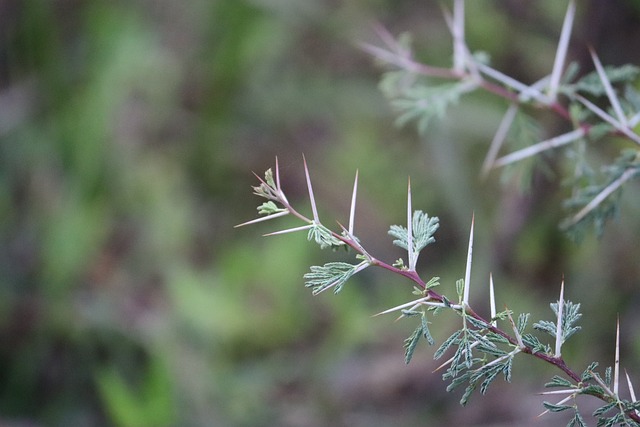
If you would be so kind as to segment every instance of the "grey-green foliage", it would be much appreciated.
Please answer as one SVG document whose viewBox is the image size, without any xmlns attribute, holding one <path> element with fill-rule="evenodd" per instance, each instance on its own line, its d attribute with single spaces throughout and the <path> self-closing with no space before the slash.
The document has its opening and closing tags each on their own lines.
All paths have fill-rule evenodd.
<svg viewBox="0 0 640 427">
<path fill-rule="evenodd" d="M 580 327 L 575 325 L 575 324 L 583 315 L 579 312 L 580 304 L 575 304 L 570 301 L 564 302 L 562 317 L 562 344 L 571 336 L 575 333 L 580 330 Z M 543 320 L 537 322 L 533 325 L 535 329 L 546 332 L 554 338 L 556 339 L 557 323 Z M 550 306 L 557 318 L 558 316 L 559 302 L 551 303 Z"/>
<path fill-rule="evenodd" d="M 640 402 L 632 402 L 628 400 L 622 399 L 610 390 L 615 380 L 610 366 L 606 368 L 603 376 L 596 371 L 598 364 L 594 361 L 585 369 L 580 378 L 580 382 L 576 383 L 559 376 L 555 376 L 544 386 L 550 388 L 559 388 L 572 394 L 561 402 L 556 404 L 548 402 L 542 403 L 549 412 L 563 412 L 571 409 L 574 414 L 567 426 L 586 426 L 587 424 L 578 411 L 575 403 L 570 405 L 565 402 L 569 398 L 574 399 L 579 395 L 589 395 L 599 397 L 606 396 L 605 403 L 593 411 L 592 415 L 597 421 L 597 426 L 639 426 L 638 418 L 632 418 L 629 414 L 638 414 L 634 412 L 640 407 Z"/>
<path fill-rule="evenodd" d="M 396 97 L 391 102 L 391 106 L 399 113 L 396 122 L 398 126 L 403 126 L 412 121 L 416 121 L 418 129 L 421 134 L 425 134 L 432 120 L 444 118 L 448 108 L 453 105 L 457 104 L 462 95 L 470 91 L 473 86 L 470 82 L 443 83 L 436 86 L 431 86 L 427 83 L 417 81 L 409 88 L 407 88 L 403 94 Z M 394 80 L 400 77 L 393 74 L 384 77 L 389 80 Z"/>
<path fill-rule="evenodd" d="M 365 264 L 354 265 L 342 262 L 331 262 L 321 266 L 310 266 L 310 272 L 304 275 L 305 283 L 305 287 L 312 287 L 312 293 L 315 295 L 329 288 L 333 287 L 335 293 L 340 292 L 346 281 L 361 268 Z"/>
<path fill-rule="evenodd" d="M 414 265 L 417 261 L 420 251 L 430 244 L 436 242 L 433 236 L 439 227 L 439 217 L 429 217 L 429 215 L 419 210 L 413 212 L 412 227 L 412 258 L 414 259 L 409 260 L 409 266 Z M 388 234 L 395 237 L 393 244 L 407 250 L 408 248 L 408 228 L 398 225 L 391 225 Z"/>
<path fill-rule="evenodd" d="M 561 86 L 560 90 L 567 95 L 573 95 L 578 92 L 595 96 L 595 97 L 606 95 L 601 78 L 597 72 L 593 71 L 580 78 L 573 83 L 570 81 L 565 82 L 565 84 Z M 630 64 L 626 64 L 618 67 L 610 66 L 604 66 L 605 73 L 607 77 L 612 84 L 621 84 L 625 85 L 636 80 L 640 74 L 640 67 Z M 566 73 L 567 77 L 571 77 L 577 75 L 578 69 L 577 65 L 573 63 Z"/>
<path fill-rule="evenodd" d="M 333 248 L 335 249 L 343 245 L 343 242 L 333 235 L 331 231 L 321 224 L 313 223 L 308 232 L 308 237 L 307 237 L 309 241 L 315 241 L 322 249 L 329 248 Z"/>
<path fill-rule="evenodd" d="M 427 341 L 429 345 L 433 345 L 435 342 L 429 330 L 427 317 L 425 311 L 419 311 L 403 310 L 402 314 L 408 317 L 415 316 L 419 316 L 420 320 L 419 324 L 412 334 L 404 340 L 405 356 L 405 363 L 409 363 L 411 361 L 414 352 L 420 339 L 423 338 Z"/>
<path fill-rule="evenodd" d="M 640 175 L 640 151 L 633 149 L 625 149 L 615 161 L 610 164 L 602 166 L 599 174 L 586 165 L 574 168 L 580 172 L 572 179 L 573 188 L 571 196 L 565 200 L 564 207 L 570 211 L 576 211 L 585 207 L 597 197 L 623 180 L 626 182 L 636 178 Z M 622 193 L 622 188 L 618 189 L 614 192 L 585 215 L 584 221 L 576 222 L 570 219 L 565 220 L 560 226 L 570 232 L 570 235 L 579 240 L 584 234 L 584 225 L 591 223 L 599 236 L 603 233 L 607 220 L 616 216 L 618 212 L 619 200 Z"/>
</svg>

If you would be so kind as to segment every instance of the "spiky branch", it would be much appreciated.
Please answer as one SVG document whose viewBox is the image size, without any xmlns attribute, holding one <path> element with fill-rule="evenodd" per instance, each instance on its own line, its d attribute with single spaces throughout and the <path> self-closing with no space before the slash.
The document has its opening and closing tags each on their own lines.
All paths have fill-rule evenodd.
<svg viewBox="0 0 640 427">
<path fill-rule="evenodd" d="M 420 251 L 435 241 L 434 235 L 439 225 L 439 220 L 420 211 L 412 211 L 411 186 L 409 181 L 407 203 L 407 226 L 391 226 L 389 233 L 395 238 L 394 244 L 407 250 L 407 264 L 401 258 L 392 265 L 378 259 L 365 249 L 354 234 L 355 224 L 355 209 L 358 185 L 357 174 L 354 183 L 347 229 L 340 224 L 340 233 L 331 230 L 320 222 L 308 166 L 304 160 L 304 169 L 313 218 L 308 218 L 293 208 L 281 188 L 278 165 L 276 158 L 275 179 L 271 169 L 267 171 L 259 186 L 254 187 L 254 193 L 269 200 L 269 209 L 263 204 L 257 209 L 265 216 L 236 226 L 238 227 L 290 214 L 303 221 L 305 225 L 267 234 L 266 236 L 308 230 L 308 240 L 313 240 L 323 248 L 345 246 L 355 251 L 359 263 L 333 262 L 320 266 L 312 266 L 310 273 L 305 274 L 306 286 L 312 287 L 314 295 L 332 288 L 337 294 L 351 277 L 370 266 L 376 266 L 407 278 L 413 283 L 419 298 L 384 311 L 378 314 L 400 312 L 401 317 L 420 317 L 420 322 L 417 328 L 405 342 L 405 361 L 410 361 L 420 339 L 425 338 L 430 345 L 434 342 L 429 331 L 428 311 L 450 309 L 462 317 L 463 326 L 441 345 L 434 355 L 437 359 L 451 348 L 457 348 L 455 355 L 437 369 L 446 369 L 443 378 L 451 381 L 448 390 L 467 383 L 461 402 L 465 403 L 477 386 L 483 394 L 500 372 L 510 381 L 513 358 L 520 353 L 528 354 L 556 367 L 570 379 L 550 383 L 553 388 L 561 385 L 569 388 L 546 394 L 569 394 L 558 404 L 545 404 L 548 411 L 556 412 L 574 407 L 563 404 L 581 394 L 593 396 L 605 402 L 600 418 L 613 407 L 619 410 L 606 420 L 626 420 L 640 424 L 640 403 L 635 401 L 633 388 L 627 375 L 632 402 L 619 398 L 619 329 L 618 325 L 613 378 L 607 373 L 604 379 L 597 373 L 593 364 L 581 374 L 569 367 L 563 358 L 561 349 L 566 340 L 581 328 L 575 324 L 580 318 L 579 305 L 565 300 L 563 281 L 558 302 L 550 305 L 556 316 L 556 322 L 540 321 L 534 324 L 534 329 L 547 333 L 556 340 L 553 350 L 533 335 L 524 333 L 530 315 L 522 313 L 516 321 L 508 308 L 496 314 L 493 278 L 489 280 L 491 319 L 485 319 L 470 306 L 471 273 L 474 223 L 472 219 L 464 278 L 455 283 L 459 301 L 455 302 L 433 289 L 440 284 L 437 276 L 425 282 L 415 270 Z M 498 326 L 498 320 L 507 320 L 512 332 L 508 332 Z M 576 410 L 575 420 L 581 417 Z"/>
</svg>

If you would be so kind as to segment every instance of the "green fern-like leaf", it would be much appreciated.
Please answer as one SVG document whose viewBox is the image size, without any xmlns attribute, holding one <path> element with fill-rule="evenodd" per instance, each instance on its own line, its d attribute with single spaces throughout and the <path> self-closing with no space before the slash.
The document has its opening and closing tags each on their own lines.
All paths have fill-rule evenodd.
<svg viewBox="0 0 640 427">
<path fill-rule="evenodd" d="M 574 416 L 567 425 L 567 427 L 587 427 L 587 425 L 577 410 L 576 410 L 574 414 Z"/>
<path fill-rule="evenodd" d="M 595 71 L 586 75 L 573 85 L 565 86 L 565 93 L 571 94 L 576 91 L 595 96 L 602 96 L 606 94 L 606 90 L 598 73 Z M 619 67 L 607 66 L 604 67 L 605 73 L 610 82 L 613 84 L 632 83 L 640 74 L 640 68 L 631 64 L 627 64 Z"/>
<path fill-rule="evenodd" d="M 269 202 L 265 202 L 257 208 L 259 214 L 262 215 L 271 215 L 277 213 L 286 211 L 286 209 L 280 208 L 272 201 L 267 201 Z"/>
<path fill-rule="evenodd" d="M 399 113 L 396 123 L 400 126 L 403 126 L 409 122 L 414 120 L 418 122 L 418 129 L 421 134 L 425 133 L 431 121 L 436 118 L 441 119 L 445 116 L 447 109 L 458 102 L 461 96 L 474 88 L 474 85 L 467 81 L 463 81 L 432 86 L 420 83 L 414 85 L 402 95 L 396 98 L 391 100 L 391 104 Z"/>
<path fill-rule="evenodd" d="M 344 243 L 333 235 L 330 230 L 323 226 L 324 225 L 314 223 L 309 230 L 307 237 L 309 241 L 315 241 L 322 249 L 331 248 L 338 248 L 345 245 Z"/>
<path fill-rule="evenodd" d="M 568 388 L 573 387 L 573 383 L 570 381 L 562 377 L 555 375 L 551 380 L 551 381 L 545 384 L 545 387 L 550 388 L 555 387 L 559 387 Z"/>
<path fill-rule="evenodd" d="M 543 404 L 544 407 L 551 412 L 561 412 L 573 408 L 573 406 L 567 405 L 563 405 L 553 404 L 545 401 Z"/>
<path fill-rule="evenodd" d="M 434 235 L 439 227 L 439 217 L 430 217 L 425 213 L 420 210 L 416 210 L 413 214 L 412 221 L 412 235 L 414 259 L 409 261 L 416 261 L 421 250 L 435 241 Z M 408 251 L 408 231 L 406 227 L 398 225 L 392 225 L 389 230 L 388 234 L 395 238 L 393 244 L 402 248 Z"/>
<path fill-rule="evenodd" d="M 462 334 L 461 329 L 455 332 L 441 344 L 434 354 L 434 359 L 437 360 L 441 358 L 447 350 L 457 342 Z"/>
<path fill-rule="evenodd" d="M 411 360 L 416 347 L 418 342 L 423 334 L 423 328 L 420 324 L 409 337 L 405 339 L 404 343 L 405 355 L 405 364 L 409 364 Z"/>
<path fill-rule="evenodd" d="M 304 275 L 305 282 L 305 286 L 313 288 L 312 293 L 315 295 L 334 286 L 334 293 L 339 293 L 346 281 L 357 272 L 365 268 L 368 264 L 364 262 L 357 265 L 341 262 L 331 262 L 321 266 L 310 266 L 311 272 Z"/>
<path fill-rule="evenodd" d="M 574 324 L 583 316 L 579 311 L 581 304 L 575 304 L 570 301 L 564 301 L 563 313 L 561 322 L 562 338 L 563 343 L 576 332 L 582 329 Z M 555 338 L 557 330 L 556 322 L 547 321 L 541 320 L 533 325 L 534 329 L 542 331 L 550 335 Z M 556 302 L 549 305 L 557 318 L 559 304 Z"/>
</svg>

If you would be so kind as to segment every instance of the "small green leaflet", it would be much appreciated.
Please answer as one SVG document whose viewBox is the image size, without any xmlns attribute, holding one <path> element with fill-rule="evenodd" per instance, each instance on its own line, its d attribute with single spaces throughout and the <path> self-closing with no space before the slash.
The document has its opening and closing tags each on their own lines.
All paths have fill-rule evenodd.
<svg viewBox="0 0 640 427">
<path fill-rule="evenodd" d="M 265 202 L 257 208 L 259 214 L 262 215 L 270 215 L 281 212 L 286 211 L 286 209 L 280 208 L 272 201 L 267 201 L 269 202 Z"/>
<path fill-rule="evenodd" d="M 413 244 L 414 254 L 420 251 L 429 244 L 435 242 L 435 238 L 433 236 L 439 227 L 439 217 L 429 217 L 427 213 L 423 213 L 420 209 L 413 212 L 412 224 Z M 399 225 L 392 225 L 389 230 L 388 234 L 396 238 L 393 242 L 393 244 L 407 250 L 408 246 L 407 242 L 408 238 L 407 228 Z"/>
<path fill-rule="evenodd" d="M 369 266 L 368 262 L 364 261 L 357 265 L 341 262 L 332 262 L 328 263 L 323 266 L 310 266 L 311 272 L 304 274 L 305 286 L 313 288 L 312 293 L 315 295 L 329 288 L 334 287 L 334 293 L 339 293 L 344 284 L 351 276 Z"/>
<path fill-rule="evenodd" d="M 425 213 L 419 210 L 413 212 L 412 222 L 412 243 L 413 241 L 412 259 L 408 260 L 409 266 L 415 266 L 420 252 L 425 247 L 431 243 L 436 242 L 433 236 L 439 227 L 439 217 L 430 217 Z M 408 251 L 408 231 L 406 227 L 398 225 L 392 225 L 387 233 L 395 238 L 393 244 L 402 248 Z"/>
<path fill-rule="evenodd" d="M 543 404 L 544 407 L 551 412 L 560 412 L 564 411 L 568 409 L 572 409 L 573 407 L 574 406 L 567 405 L 563 405 L 553 404 L 545 401 Z"/>
<path fill-rule="evenodd" d="M 345 244 L 333 235 L 329 229 L 320 224 L 317 224 L 314 222 L 309 230 L 307 237 L 309 241 L 313 240 L 323 249 L 330 248 L 336 248 Z"/>
<path fill-rule="evenodd" d="M 577 410 L 576 409 L 574 416 L 567 425 L 567 427 L 587 427 L 587 425 Z"/>
<path fill-rule="evenodd" d="M 434 341 L 430 333 L 428 326 L 428 322 L 426 318 L 426 314 L 423 312 L 421 312 L 421 322 L 419 325 L 409 337 L 404 340 L 405 356 L 405 363 L 408 364 L 411 360 L 417 344 L 421 337 L 425 338 L 430 345 L 434 345 Z"/>
<path fill-rule="evenodd" d="M 580 304 L 575 304 L 570 301 L 564 301 L 564 304 L 562 320 L 562 342 L 564 343 L 568 338 L 581 329 L 580 326 L 573 326 L 582 316 L 579 312 Z M 543 331 L 555 338 L 556 336 L 556 322 L 544 321 L 537 322 L 533 325 L 534 329 Z M 558 303 L 551 303 L 550 306 L 557 318 L 558 315 Z"/>
<path fill-rule="evenodd" d="M 599 75 L 596 70 L 581 78 L 574 85 L 567 85 L 564 89 L 566 93 L 572 94 L 576 91 L 596 96 L 601 96 L 606 94 L 606 91 Z M 612 84 L 618 84 L 631 83 L 637 78 L 640 73 L 640 68 L 631 64 L 627 64 L 619 67 L 607 66 L 604 67 L 606 76 Z"/>
<path fill-rule="evenodd" d="M 574 386 L 574 384 L 570 381 L 562 377 L 555 375 L 550 382 L 546 383 L 545 386 L 546 388 L 557 387 L 561 387 L 570 388 Z"/>
</svg>

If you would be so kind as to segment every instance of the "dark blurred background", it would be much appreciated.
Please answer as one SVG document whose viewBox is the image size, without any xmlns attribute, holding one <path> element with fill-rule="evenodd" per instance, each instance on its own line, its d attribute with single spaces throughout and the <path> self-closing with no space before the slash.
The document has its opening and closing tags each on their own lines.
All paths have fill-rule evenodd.
<svg viewBox="0 0 640 427">
<path fill-rule="evenodd" d="M 640 342 L 636 339 L 640 278 L 638 234 L 640 201 L 636 183 L 625 188 L 620 216 L 599 240 L 592 235 L 576 246 L 560 232 L 563 170 L 555 156 L 540 160 L 542 172 L 494 172 L 485 180 L 479 179 L 481 162 L 507 104 L 480 92 L 467 97 L 421 138 L 413 126 L 395 127 L 393 112 L 377 88 L 383 70 L 357 46 L 361 42 L 380 44 L 372 28 L 379 22 L 395 34 L 411 32 L 419 60 L 447 67 L 452 45 L 438 2 L 400 0 L 134 0 L 130 1 L 2 0 L 0 8 L 0 426 L 276 426 L 555 425 L 567 420 L 556 414 L 539 419 L 542 384 L 557 371 L 525 357 L 516 362 L 513 385 L 499 379 L 485 397 L 474 396 L 468 408 L 459 407 L 460 392 L 447 394 L 429 347 L 420 345 L 410 366 L 404 365 L 402 343 L 415 323 L 370 315 L 411 299 L 411 283 L 370 269 L 349 282 L 341 294 L 312 297 L 301 280 L 309 265 L 344 258 L 307 243 L 304 233 L 262 239 L 261 234 L 297 224 L 288 218 L 236 230 L 232 226 L 254 217 L 258 201 L 249 188 L 278 155 L 283 185 L 293 203 L 308 213 L 301 154 L 307 158 L 322 217 L 327 224 L 346 221 L 353 175 L 359 168 L 360 186 L 356 232 L 374 255 L 391 262 L 401 256 L 386 233 L 390 224 L 404 223 L 407 176 L 411 175 L 415 207 L 441 218 L 436 244 L 424 251 L 419 270 L 425 277 L 442 276 L 442 293 L 454 295 L 454 281 L 464 275 L 465 254 L 472 211 L 476 217 L 473 303 L 488 312 L 487 285 L 490 270 L 495 278 L 498 305 L 533 313 L 533 320 L 553 318 L 547 303 L 556 300 L 563 276 L 569 299 L 582 303 L 584 331 L 566 345 L 564 356 L 579 371 L 594 359 L 612 365 L 616 314 L 621 318 L 623 364 L 633 379 L 640 380 Z M 566 1 L 475 0 L 468 3 L 467 37 L 472 50 L 486 50 L 496 68 L 531 84 L 551 70 Z M 640 63 L 640 2 L 633 0 L 581 0 L 570 55 L 590 72 L 587 45 L 593 45 L 605 64 Z M 541 137 L 548 137 L 568 126 L 550 114 L 538 114 Z M 442 314 L 432 327 L 439 342 L 456 328 L 456 318 Z"/>
</svg>

